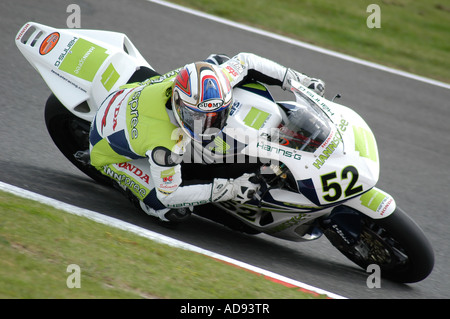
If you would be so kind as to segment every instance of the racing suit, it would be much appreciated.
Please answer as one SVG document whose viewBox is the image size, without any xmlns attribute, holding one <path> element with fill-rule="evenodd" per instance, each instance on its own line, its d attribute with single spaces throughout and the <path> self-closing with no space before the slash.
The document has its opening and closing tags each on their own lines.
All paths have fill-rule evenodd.
<svg viewBox="0 0 450 319">
<path fill-rule="evenodd" d="M 181 132 L 171 110 L 171 96 L 173 82 L 180 69 L 161 75 L 154 76 L 143 82 L 127 84 L 108 96 L 99 109 L 91 126 L 90 139 L 90 163 L 104 174 L 114 179 L 122 188 L 131 191 L 139 200 L 141 208 L 149 214 L 166 221 L 164 214 L 172 208 L 190 207 L 211 202 L 234 199 L 243 201 L 248 200 L 235 192 L 223 192 L 233 184 L 240 180 L 214 179 L 214 183 L 209 183 L 185 186 L 182 181 L 181 166 L 182 155 L 186 138 L 180 138 Z M 229 80 L 232 87 L 236 86 L 249 78 L 271 85 L 278 85 L 285 89 L 290 89 L 289 79 L 294 79 L 318 91 L 323 94 L 323 82 L 309 77 L 264 58 L 250 53 L 241 53 L 223 62 L 222 56 L 212 54 L 207 61 L 218 65 Z"/>
</svg>

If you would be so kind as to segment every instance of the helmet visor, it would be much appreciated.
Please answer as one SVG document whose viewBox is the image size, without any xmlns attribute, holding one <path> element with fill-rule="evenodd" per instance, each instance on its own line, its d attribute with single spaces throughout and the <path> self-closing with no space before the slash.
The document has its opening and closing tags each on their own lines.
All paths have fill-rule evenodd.
<svg viewBox="0 0 450 319">
<path fill-rule="evenodd" d="M 181 101 L 180 105 L 177 105 L 177 111 L 181 120 L 186 128 L 193 133 L 193 136 L 210 137 L 218 133 L 222 130 L 226 123 L 228 117 L 229 109 L 228 107 L 224 107 L 220 109 L 215 112 L 206 112 L 196 111 L 192 109 Z"/>
</svg>

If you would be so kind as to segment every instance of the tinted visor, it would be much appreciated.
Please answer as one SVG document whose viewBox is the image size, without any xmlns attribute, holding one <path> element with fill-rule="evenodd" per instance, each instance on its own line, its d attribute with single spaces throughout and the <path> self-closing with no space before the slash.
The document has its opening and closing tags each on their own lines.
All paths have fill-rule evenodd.
<svg viewBox="0 0 450 319">
<path fill-rule="evenodd" d="M 196 135 L 202 136 L 207 135 L 211 135 L 219 133 L 225 125 L 228 117 L 229 111 L 229 107 L 224 107 L 219 110 L 215 112 L 206 112 L 196 111 L 192 109 L 185 105 L 182 101 L 178 107 L 177 105 L 177 111 L 181 120 L 184 123 L 185 127 Z"/>
</svg>

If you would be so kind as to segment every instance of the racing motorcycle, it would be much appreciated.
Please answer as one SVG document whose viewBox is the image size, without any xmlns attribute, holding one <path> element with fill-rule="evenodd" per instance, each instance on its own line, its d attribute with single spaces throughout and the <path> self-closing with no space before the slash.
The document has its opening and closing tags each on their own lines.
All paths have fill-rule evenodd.
<svg viewBox="0 0 450 319">
<path fill-rule="evenodd" d="M 217 177 L 234 178 L 246 173 L 255 173 L 254 180 L 261 184 L 260 191 L 247 203 L 231 201 L 195 206 L 194 213 L 224 225 L 234 230 L 250 234 L 263 233 L 290 241 L 312 241 L 324 235 L 345 256 L 364 269 L 374 263 L 380 267 L 381 275 L 394 281 L 408 283 L 420 281 L 430 274 L 434 265 L 434 253 L 430 243 L 420 228 L 396 203 L 392 196 L 375 186 L 379 177 L 380 166 L 376 140 L 372 131 L 363 119 L 352 109 L 320 96 L 299 83 L 293 82 L 292 92 L 295 97 L 294 101 L 275 101 L 265 85 L 250 81 L 234 89 L 234 100 L 226 127 L 213 141 L 192 144 L 182 165 L 183 180 Z M 22 54 L 40 74 L 52 92 L 45 105 L 45 120 L 48 131 L 55 144 L 71 163 L 96 181 L 105 185 L 114 186 L 116 182 L 89 164 L 89 138 L 90 124 L 103 100 L 112 92 L 127 83 L 144 81 L 157 71 L 146 61 L 126 35 L 117 32 L 77 29 L 59 29 L 29 21 L 17 33 L 15 41 Z M 137 199 L 130 191 L 125 194 L 136 203 Z"/>
</svg>

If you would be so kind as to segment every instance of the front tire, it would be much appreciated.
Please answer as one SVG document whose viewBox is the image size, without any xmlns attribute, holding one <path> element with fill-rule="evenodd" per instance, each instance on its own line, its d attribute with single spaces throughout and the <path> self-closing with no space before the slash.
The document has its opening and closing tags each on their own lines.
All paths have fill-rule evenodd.
<svg viewBox="0 0 450 319">
<path fill-rule="evenodd" d="M 363 214 L 361 221 L 361 232 L 355 244 L 351 246 L 344 244 L 340 241 L 336 240 L 336 236 L 327 236 L 335 247 L 342 252 L 345 256 L 364 269 L 373 264 L 377 264 L 380 268 L 382 277 L 387 278 L 393 281 L 404 283 L 411 283 L 420 281 L 426 278 L 431 272 L 434 266 L 434 253 L 431 244 L 421 229 L 404 211 L 397 207 L 393 213 L 386 218 L 373 220 Z"/>
</svg>

